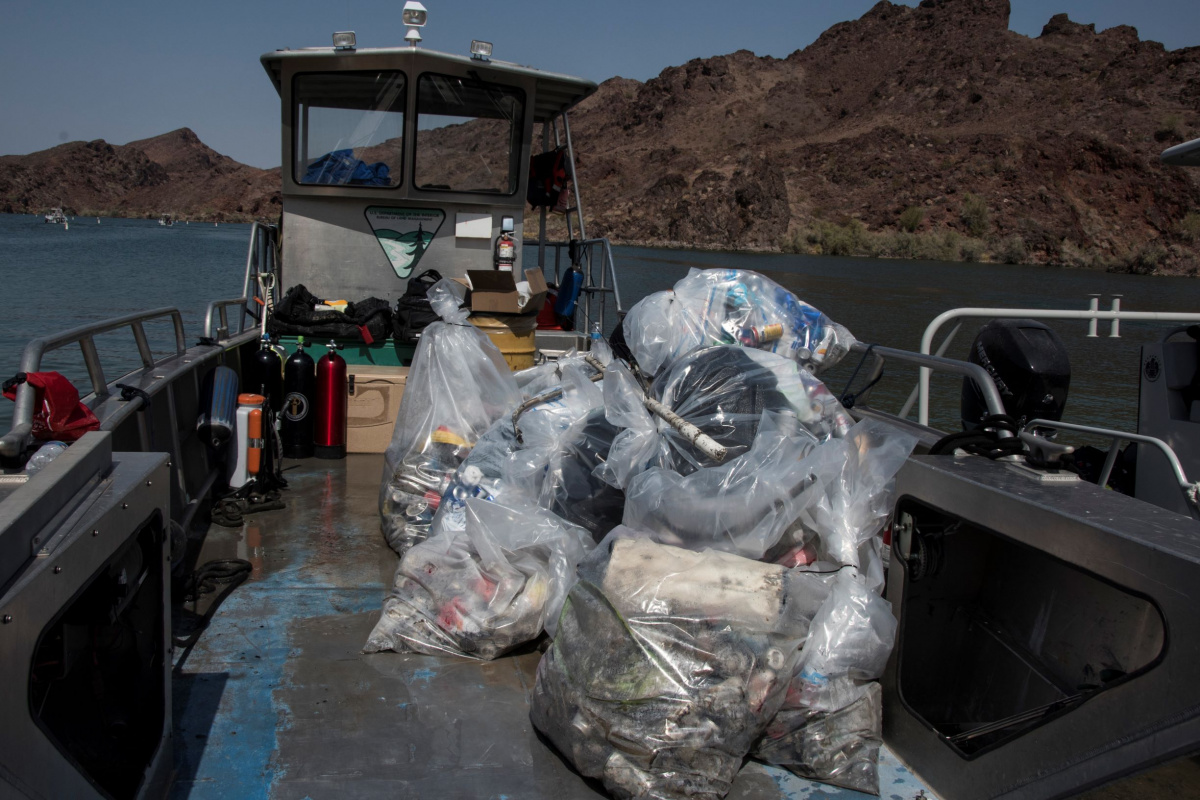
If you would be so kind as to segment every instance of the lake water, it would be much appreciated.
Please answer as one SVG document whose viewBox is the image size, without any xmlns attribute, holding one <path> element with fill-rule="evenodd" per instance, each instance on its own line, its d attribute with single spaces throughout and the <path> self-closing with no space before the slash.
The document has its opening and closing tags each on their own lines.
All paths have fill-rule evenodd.
<svg viewBox="0 0 1200 800">
<path fill-rule="evenodd" d="M 174 306 L 181 311 L 190 345 L 198 339 L 209 299 L 239 296 L 248 245 L 249 225 L 178 224 L 167 229 L 150 220 L 76 218 L 66 230 L 32 216 L 0 215 L 0 274 L 8 307 L 0 322 L 0 376 L 9 377 L 18 370 L 21 350 L 29 339 L 81 324 L 157 307 Z M 1102 293 L 1101 306 L 1107 308 L 1112 294 L 1121 294 L 1126 311 L 1200 311 L 1200 280 L 1120 275 L 1042 267 L 669 250 L 617 247 L 615 257 L 625 307 L 650 292 L 668 288 L 691 268 L 743 268 L 766 274 L 850 329 L 858 339 L 916 351 L 926 324 L 939 313 L 957 306 L 983 306 L 1086 309 L 1090 293 Z M 1159 338 L 1169 325 L 1123 322 L 1120 339 L 1108 339 L 1106 323 L 1101 323 L 1101 338 L 1086 339 L 1086 321 L 1052 323 L 1068 347 L 1073 371 L 1067 418 L 1131 430 L 1136 428 L 1139 347 Z M 872 394 L 872 405 L 896 412 L 915 384 L 917 370 L 893 366 Z M 126 332 L 97 337 L 109 380 L 139 365 L 131 336 Z M 947 430 L 956 430 L 959 383 L 950 376 L 933 377 L 932 424 Z M 53 353 L 43 362 L 86 387 L 86 375 L 77 349 Z M 147 326 L 153 348 L 165 353 L 173 346 L 168 324 Z M 963 358 L 980 322 L 968 322 L 947 355 Z M 840 394 L 857 358 L 853 356 L 824 378 Z M 7 429 L 11 416 L 11 403 L 0 400 L 0 428 Z"/>
</svg>

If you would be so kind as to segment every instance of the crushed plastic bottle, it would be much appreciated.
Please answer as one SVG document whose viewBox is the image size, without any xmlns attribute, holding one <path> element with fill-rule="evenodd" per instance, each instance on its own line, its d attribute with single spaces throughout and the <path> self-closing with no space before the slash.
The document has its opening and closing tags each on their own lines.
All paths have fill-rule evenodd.
<svg viewBox="0 0 1200 800">
<path fill-rule="evenodd" d="M 28 461 L 25 467 L 24 472 L 29 475 L 33 475 L 48 465 L 51 461 L 62 453 L 66 451 L 68 444 L 57 440 L 44 443 L 41 447 Z"/>
</svg>

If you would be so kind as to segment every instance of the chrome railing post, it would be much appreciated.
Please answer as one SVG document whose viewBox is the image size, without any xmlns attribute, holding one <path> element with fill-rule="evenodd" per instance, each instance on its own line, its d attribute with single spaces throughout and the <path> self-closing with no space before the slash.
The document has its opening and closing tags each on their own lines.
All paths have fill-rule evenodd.
<svg viewBox="0 0 1200 800">
<path fill-rule="evenodd" d="M 108 395 L 107 384 L 92 335 L 87 335 L 80 338 L 79 341 L 86 369 L 92 384 L 93 392 L 98 396 Z"/>
<path fill-rule="evenodd" d="M 144 368 L 152 367 L 154 362 L 153 355 L 146 336 L 142 322 L 136 320 L 131 326 L 136 345 Z"/>
</svg>

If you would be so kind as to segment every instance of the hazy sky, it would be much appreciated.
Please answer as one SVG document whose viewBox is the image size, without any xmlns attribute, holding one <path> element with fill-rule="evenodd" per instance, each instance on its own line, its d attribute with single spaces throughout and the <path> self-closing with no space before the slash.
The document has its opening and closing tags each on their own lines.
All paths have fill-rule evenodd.
<svg viewBox="0 0 1200 800">
<path fill-rule="evenodd" d="M 105 139 L 116 145 L 190 126 L 207 145 L 240 161 L 262 167 L 279 165 L 278 97 L 257 60 L 262 53 L 282 47 L 328 46 L 333 30 L 355 30 L 361 48 L 402 44 L 401 0 L 252 0 L 193 3 L 0 0 L 0 154 L 23 154 L 73 140 Z M 423 47 L 465 54 L 473 37 L 494 42 L 496 58 L 600 80 L 616 75 L 643 80 L 690 59 L 746 49 L 780 58 L 811 43 L 827 26 L 863 15 L 876 0 L 741 0 L 734 2 L 667 0 L 564 0 L 423 0 L 430 13 Z M 1092 0 L 1012 0 L 1011 29 L 1035 37 L 1052 14 L 1066 11 L 1074 21 L 1095 23 L 1099 31 L 1122 23 L 1137 27 L 1142 37 L 1161 41 L 1170 49 L 1200 45 L 1200 0 Z"/>
</svg>

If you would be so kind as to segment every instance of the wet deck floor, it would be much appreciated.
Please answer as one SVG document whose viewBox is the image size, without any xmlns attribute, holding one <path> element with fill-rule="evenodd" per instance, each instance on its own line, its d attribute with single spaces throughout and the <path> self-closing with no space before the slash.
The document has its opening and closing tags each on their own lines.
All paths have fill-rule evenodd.
<svg viewBox="0 0 1200 800">
<path fill-rule="evenodd" d="M 359 651 L 377 617 L 398 560 L 380 535 L 376 503 L 383 456 L 350 455 L 344 462 L 288 462 L 287 509 L 255 515 L 240 529 L 212 528 L 200 559 L 243 558 L 255 565 L 251 579 L 230 594 L 186 662 L 174 688 L 177 775 L 173 798 L 437 798 L 445 800 L 605 797 L 599 787 L 580 778 L 537 734 L 528 719 L 528 702 L 540 653 L 533 651 L 489 662 L 388 653 L 364 655 Z M 869 796 L 800 780 L 782 770 L 751 762 L 740 773 L 729 798 L 865 798 Z M 906 800 L 920 796 L 921 784 L 885 751 L 880 778 L 883 799 Z"/>
</svg>

